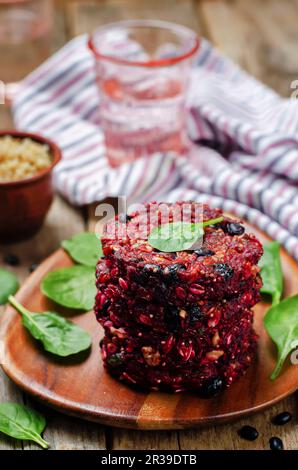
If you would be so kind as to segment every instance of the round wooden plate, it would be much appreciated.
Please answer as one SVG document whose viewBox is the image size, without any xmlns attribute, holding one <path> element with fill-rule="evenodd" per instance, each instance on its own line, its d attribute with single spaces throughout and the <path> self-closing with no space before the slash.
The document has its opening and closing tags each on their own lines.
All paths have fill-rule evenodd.
<svg viewBox="0 0 298 470">
<path fill-rule="evenodd" d="M 213 399 L 201 399 L 192 393 L 172 394 L 154 392 L 148 393 L 136 391 L 110 377 L 103 368 L 98 344 L 103 332 L 91 312 L 81 314 L 63 311 L 46 299 L 40 291 L 41 280 L 48 272 L 58 268 L 69 266 L 73 263 L 61 248 L 42 263 L 38 269 L 29 277 L 17 294 L 17 298 L 31 311 L 55 310 L 65 314 L 92 334 L 93 344 L 91 352 L 75 357 L 66 359 L 58 358 L 44 352 L 38 342 L 31 338 L 22 326 L 20 317 L 12 307 L 8 306 L 3 319 L 1 328 L 5 346 L 4 364 L 2 366 L 7 375 L 19 386 L 34 397 L 63 412 L 90 420 L 113 426 L 140 429 L 174 429 L 194 427 L 203 424 L 227 421 L 265 408 L 294 392 L 298 387 L 298 379 L 297 368 L 288 363 L 277 380 L 271 382 L 269 375 L 274 366 L 277 351 L 263 328 L 262 319 L 269 305 L 265 303 L 259 303 L 255 308 L 255 328 L 260 336 L 257 359 L 243 378 L 221 395 Z M 297 289 L 298 265 L 282 250 L 282 261 L 285 279 L 285 296 L 294 295 Z M 250 227 L 262 241 L 268 240 L 267 236 Z"/>
</svg>

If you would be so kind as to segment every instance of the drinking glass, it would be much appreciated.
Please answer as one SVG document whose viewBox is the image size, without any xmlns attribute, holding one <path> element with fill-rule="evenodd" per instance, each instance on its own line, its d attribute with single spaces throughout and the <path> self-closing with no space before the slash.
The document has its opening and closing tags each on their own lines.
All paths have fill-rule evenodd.
<svg viewBox="0 0 298 470">
<path fill-rule="evenodd" d="M 107 25 L 95 31 L 89 39 L 89 47 L 94 55 L 97 81 L 100 97 L 99 109 L 101 126 L 104 132 L 108 160 L 111 166 L 116 167 L 123 163 L 134 161 L 137 157 L 150 155 L 156 152 L 169 152 L 182 153 L 187 149 L 186 120 L 186 100 L 192 64 L 199 47 L 199 40 L 194 32 L 182 26 L 157 20 L 130 20 Z"/>
<path fill-rule="evenodd" d="M 22 79 L 48 57 L 50 52 L 50 39 L 53 22 L 53 17 L 52 0 L 0 0 L 0 80 L 6 84 L 17 82 Z"/>
</svg>

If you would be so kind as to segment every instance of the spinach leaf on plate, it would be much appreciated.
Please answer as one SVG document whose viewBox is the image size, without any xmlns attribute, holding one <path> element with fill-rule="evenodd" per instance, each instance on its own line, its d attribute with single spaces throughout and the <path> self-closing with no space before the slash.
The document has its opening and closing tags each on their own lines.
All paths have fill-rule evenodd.
<svg viewBox="0 0 298 470">
<path fill-rule="evenodd" d="M 41 286 L 42 292 L 50 299 L 63 306 L 74 309 L 79 309 L 88 311 L 92 309 L 96 293 L 95 280 L 95 268 L 87 266 L 77 266 L 79 265 L 68 268 L 64 268 L 48 273 L 43 280 Z"/>
<path fill-rule="evenodd" d="M 88 266 L 95 267 L 97 263 L 99 258 L 103 256 L 102 248 L 100 240 L 96 237 L 95 233 L 88 232 L 84 232 L 76 235 L 71 239 L 62 241 L 62 246 L 77 263 Z"/>
<path fill-rule="evenodd" d="M 26 440 L 30 440 L 35 442 L 45 449 L 49 447 L 49 444 L 41 437 L 41 433 L 44 431 L 46 424 L 45 418 L 32 409 L 23 405 L 7 402 L 5 403 L 0 403 L 0 431 L 5 434 L 17 439 Z"/>
<path fill-rule="evenodd" d="M 261 267 L 261 276 L 263 281 L 263 285 L 261 289 L 262 293 L 271 295 L 272 299 L 272 304 L 275 305 L 279 303 L 283 292 L 283 275 L 280 257 L 280 245 L 277 241 L 273 241 L 264 245 L 264 253 L 258 265 Z"/>
<path fill-rule="evenodd" d="M 278 350 L 278 356 L 275 368 L 271 375 L 272 380 L 276 379 L 279 374 L 286 359 L 289 353 L 298 346 L 298 295 L 295 295 L 284 300 L 270 308 L 265 315 L 264 322 L 265 327 L 269 335 L 276 345 Z"/>
<path fill-rule="evenodd" d="M 28 310 L 19 303 L 14 297 L 10 296 L 9 301 L 14 308 L 22 315 L 22 323 L 35 339 L 39 340 L 43 343 L 44 349 L 56 355 L 64 357 L 78 353 L 87 349 L 91 346 L 91 338 L 88 332 L 72 322 L 53 312 L 33 313 Z"/>
<path fill-rule="evenodd" d="M 0 305 L 7 303 L 7 302 L 9 295 L 13 295 L 18 290 L 19 286 L 18 280 L 14 274 L 4 269 L 0 268 Z"/>
</svg>

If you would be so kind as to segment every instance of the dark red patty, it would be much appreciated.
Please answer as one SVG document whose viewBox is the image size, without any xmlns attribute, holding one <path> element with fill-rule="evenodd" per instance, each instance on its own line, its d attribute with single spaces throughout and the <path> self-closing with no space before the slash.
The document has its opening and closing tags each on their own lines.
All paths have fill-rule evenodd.
<svg viewBox="0 0 298 470">
<path fill-rule="evenodd" d="M 113 375 L 129 383 L 152 389 L 164 389 L 173 391 L 194 390 L 208 396 L 214 395 L 230 385 L 245 371 L 252 361 L 256 351 L 256 335 L 253 329 L 253 315 L 251 309 L 259 299 L 261 280 L 257 263 L 262 254 L 262 246 L 254 235 L 245 233 L 243 223 L 226 216 L 219 224 L 205 228 L 203 244 L 199 249 L 172 253 L 165 253 L 152 248 L 147 239 L 151 227 L 162 223 L 162 206 L 154 203 L 147 206 L 145 212 L 121 216 L 107 225 L 102 242 L 105 259 L 99 261 L 96 272 L 98 293 L 96 298 L 95 313 L 105 332 L 102 348 L 104 364 Z M 222 216 L 222 211 L 190 202 L 188 217 L 193 223 L 197 214 L 205 221 Z M 175 221 L 181 211 L 182 203 L 166 205 L 171 221 Z"/>
</svg>

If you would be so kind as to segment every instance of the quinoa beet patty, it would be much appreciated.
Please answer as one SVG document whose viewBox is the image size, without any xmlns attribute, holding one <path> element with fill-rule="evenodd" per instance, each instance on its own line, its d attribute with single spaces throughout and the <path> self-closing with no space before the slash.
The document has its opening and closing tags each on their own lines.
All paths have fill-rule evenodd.
<svg viewBox="0 0 298 470">
<path fill-rule="evenodd" d="M 212 298 L 217 299 L 226 295 L 237 294 L 241 288 L 246 286 L 259 272 L 257 264 L 262 254 L 262 246 L 254 235 L 245 233 L 244 226 L 236 220 L 225 216 L 223 221 L 215 226 L 206 226 L 203 245 L 198 250 L 173 253 L 161 252 L 153 248 L 148 242 L 148 236 L 151 228 L 157 226 L 160 220 L 158 204 L 148 204 L 147 208 L 150 213 L 150 225 L 148 214 L 140 213 L 131 214 L 127 221 L 121 217 L 110 222 L 106 227 L 102 240 L 103 250 L 109 269 L 115 268 L 115 272 L 123 287 L 138 289 L 143 286 L 147 292 L 149 300 L 157 296 L 162 297 L 166 296 L 168 300 L 174 302 L 177 298 L 183 301 L 193 302 L 203 298 Z M 218 209 L 210 209 L 209 206 L 192 203 L 190 210 L 190 221 L 195 222 L 195 216 L 204 221 L 217 218 L 224 214 Z M 183 203 L 167 204 L 169 221 L 175 220 L 175 214 L 179 214 L 179 209 Z M 125 226 L 125 236 L 121 235 Z"/>
<path fill-rule="evenodd" d="M 262 246 L 254 235 L 245 233 L 244 225 L 237 220 L 223 215 L 221 210 L 195 203 L 180 203 L 171 204 L 149 203 L 145 208 L 130 215 L 121 215 L 107 224 L 102 239 L 104 258 L 99 261 L 96 272 L 96 285 L 98 290 L 95 306 L 95 313 L 105 332 L 102 348 L 102 354 L 105 366 L 114 376 L 128 383 L 151 389 L 164 389 L 172 391 L 195 390 L 207 396 L 214 395 L 230 385 L 245 371 L 252 361 L 256 350 L 256 335 L 253 329 L 253 316 L 251 308 L 259 301 L 259 291 L 262 284 L 257 264 L 262 254 Z M 223 216 L 219 223 L 205 227 L 203 241 L 200 245 L 185 251 L 165 252 L 153 248 L 147 240 L 152 229 L 163 224 L 165 214 L 169 223 L 181 221 L 181 209 L 188 222 L 208 221 Z"/>
<path fill-rule="evenodd" d="M 108 299 L 104 305 L 100 306 L 100 293 L 97 299 L 95 310 L 96 317 L 104 328 L 107 321 L 112 321 L 113 325 L 117 327 L 123 326 L 132 327 L 138 325 L 143 329 L 147 327 L 151 330 L 162 332 L 173 332 L 204 328 L 213 329 L 222 328 L 224 323 L 230 324 L 231 321 L 236 322 L 240 319 L 244 309 L 249 309 L 256 304 L 260 297 L 258 290 L 253 290 L 231 299 L 218 302 L 213 300 L 196 303 L 183 308 L 168 304 L 166 305 L 144 301 L 137 300 L 132 298 L 123 298 L 118 300 Z"/>
<path fill-rule="evenodd" d="M 115 328 L 111 323 L 104 328 L 106 332 L 102 346 L 102 353 L 105 365 L 113 375 L 130 384 L 134 384 L 144 388 L 167 390 L 175 392 L 189 390 L 197 391 L 204 393 L 212 380 L 220 381 L 220 388 L 214 389 L 214 395 L 229 386 L 244 373 L 253 360 L 256 350 L 256 335 L 251 326 L 252 315 L 250 311 L 243 311 L 243 317 L 235 324 L 231 325 L 221 332 L 222 337 L 217 333 L 212 333 L 210 329 L 202 329 L 158 335 L 154 334 L 148 330 L 140 332 L 138 328 Z"/>
</svg>

